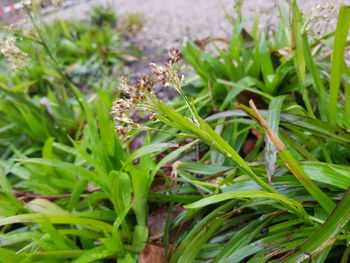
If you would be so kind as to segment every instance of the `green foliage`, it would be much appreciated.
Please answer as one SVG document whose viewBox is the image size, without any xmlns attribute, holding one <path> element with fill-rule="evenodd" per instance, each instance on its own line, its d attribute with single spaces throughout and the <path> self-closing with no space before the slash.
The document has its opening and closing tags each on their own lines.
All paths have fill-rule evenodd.
<svg viewBox="0 0 350 263">
<path fill-rule="evenodd" d="M 116 26 L 116 24 L 117 20 L 115 12 L 113 11 L 111 7 L 94 7 L 91 13 L 91 23 L 99 27 L 103 27 L 108 25 L 114 27 L 112 26 Z"/>
<path fill-rule="evenodd" d="M 184 132 L 190 137 L 195 137 L 221 154 L 223 159 L 218 166 L 213 166 L 212 154 L 204 154 L 199 163 L 189 162 L 181 164 L 178 173 L 182 178 L 177 181 L 191 184 L 206 196 L 193 203 L 184 205 L 189 211 L 183 222 L 195 222 L 199 228 L 196 232 L 189 230 L 180 234 L 175 242 L 180 244 L 170 262 L 199 262 L 210 259 L 219 262 L 275 262 L 279 259 L 289 262 L 325 262 L 332 260 L 345 262 L 348 257 L 346 226 L 350 213 L 342 207 L 347 202 L 349 183 L 348 173 L 349 161 L 349 126 L 342 120 L 343 108 L 337 103 L 341 84 L 347 92 L 346 78 L 339 78 L 349 73 L 343 59 L 349 22 L 344 20 L 347 7 L 341 8 L 333 49 L 339 52 L 338 66 L 329 68 L 331 78 L 323 74 L 324 63 L 321 50 L 316 57 L 311 55 L 312 48 L 320 40 L 309 41 L 305 23 L 295 1 L 291 1 L 292 15 L 289 37 L 285 28 L 279 28 L 271 40 L 263 34 L 248 36 L 239 19 L 234 24 L 233 37 L 224 51 L 217 48 L 217 55 L 206 53 L 190 43 L 184 48 L 184 56 L 193 66 L 199 77 L 202 89 L 198 94 L 207 94 L 213 105 L 196 103 L 204 117 L 218 110 L 222 111 L 206 118 L 211 122 L 211 129 L 198 115 L 192 104 L 188 104 L 187 120 L 163 107 L 159 120 Z M 239 132 L 253 127 L 267 134 L 264 148 L 258 135 L 254 147 L 247 155 L 237 142 Z M 261 116 L 255 108 L 251 109 L 245 106 L 249 99 L 255 100 L 263 110 Z M 239 225 L 224 226 L 250 211 L 249 222 L 242 218 Z M 218 209 L 233 199 L 237 201 L 229 212 Z M 267 231 L 253 231 L 263 224 L 262 219 L 266 220 Z M 288 231 L 293 231 L 300 236 L 286 238 Z M 334 112 L 329 116 L 329 108 L 337 108 L 342 114 Z M 286 57 L 281 50 L 295 50 Z M 344 180 L 345 185 L 341 186 L 333 180 Z M 258 121 L 258 125 L 248 120 L 246 116 Z M 341 169 L 334 171 L 335 164 L 342 165 Z M 340 257 L 331 252 L 342 250 Z M 302 206 L 296 207 L 290 200 L 298 202 Z M 262 241 L 271 237 L 273 244 Z M 285 214 L 286 209 L 292 212 L 293 216 Z M 336 85 L 332 83 L 334 75 L 337 79 Z M 338 141 L 337 134 L 346 139 Z M 207 220 L 211 220 L 204 234 Z M 281 234 L 282 240 L 274 234 Z M 236 152 L 246 156 L 242 158 Z M 197 249 L 200 244 L 203 250 Z M 271 169 L 275 164 L 277 169 Z"/>
<path fill-rule="evenodd" d="M 128 163 L 129 150 L 120 140 L 114 129 L 114 125 L 108 114 L 112 103 L 115 81 L 114 71 L 125 64 L 124 55 L 137 55 L 131 46 L 116 29 L 105 25 L 102 30 L 96 25 L 62 22 L 38 27 L 33 17 L 34 26 L 29 35 L 18 35 L 18 45 L 29 55 L 31 65 L 19 71 L 1 75 L 1 87 L 0 120 L 2 125 L 0 150 L 1 186 L 1 232 L 2 260 L 10 263 L 14 259 L 26 262 L 73 262 L 93 262 L 106 258 L 128 258 L 130 262 L 135 262 L 135 253 L 142 251 L 148 236 L 146 225 L 149 170 L 154 164 L 143 165 L 146 154 L 158 153 L 152 149 L 144 151 L 138 158 L 141 164 Z M 13 250 L 18 251 L 18 259 L 11 254 Z"/>
<path fill-rule="evenodd" d="M 166 103 L 154 98 L 154 112 L 158 120 L 145 124 L 146 132 L 134 130 L 124 139 L 116 133 L 109 112 L 112 105 L 118 74 L 130 57 L 140 54 L 124 39 L 124 29 L 114 27 L 117 19 L 110 10 L 94 10 L 90 23 L 61 22 L 49 25 L 38 26 L 34 17 L 31 34 L 16 33 L 18 46 L 30 56 L 30 66 L 13 73 L 4 61 L 0 78 L 0 262 L 136 262 L 148 243 L 157 244 L 170 263 L 184 262 L 347 262 L 349 256 L 348 235 L 350 171 L 349 69 L 343 57 L 348 44 L 346 39 L 349 29 L 349 7 L 345 6 L 340 9 L 336 31 L 319 39 L 312 38 L 307 31 L 307 24 L 295 1 L 289 2 L 290 15 L 282 2 L 280 8 L 281 22 L 275 31 L 268 28 L 259 32 L 259 17 L 255 18 L 251 34 L 245 29 L 238 5 L 231 37 L 224 49 L 212 40 L 213 52 L 206 52 L 189 42 L 183 49 L 184 60 L 195 69 L 185 80 L 171 83 L 180 94 L 179 99 Z M 143 145 L 131 151 L 141 138 Z M 326 53 L 329 48 L 333 53 L 332 60 Z M 154 225 L 160 228 L 155 234 Z"/>
</svg>

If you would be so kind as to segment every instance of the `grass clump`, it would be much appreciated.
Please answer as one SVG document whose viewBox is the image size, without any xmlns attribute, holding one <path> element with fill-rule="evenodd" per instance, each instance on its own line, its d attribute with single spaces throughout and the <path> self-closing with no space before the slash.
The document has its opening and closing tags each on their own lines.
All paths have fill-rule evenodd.
<svg viewBox="0 0 350 263">
<path fill-rule="evenodd" d="M 350 126 L 348 118 L 348 69 L 344 56 L 348 41 L 350 6 L 340 7 L 336 31 L 320 38 L 309 36 L 308 26 L 295 1 L 289 1 L 290 16 L 281 8 L 281 22 L 275 31 L 259 31 L 257 17 L 251 34 L 244 29 L 239 7 L 231 39 L 224 50 L 212 42 L 216 54 L 205 52 L 190 42 L 182 50 L 170 49 L 169 60 L 162 65 L 151 64 L 154 76 L 144 76 L 133 85 L 129 85 L 126 78 L 121 78 L 117 95 L 113 86 L 118 76 L 113 68 L 123 68 L 126 40 L 112 41 L 119 34 L 114 32 L 110 14 L 95 10 L 96 21 L 108 21 L 101 31 L 98 22 L 92 28 L 61 22 L 49 42 L 45 28 L 35 25 L 32 37 L 19 36 L 19 51 L 30 56 L 31 64 L 15 73 L 1 76 L 0 128 L 1 248 L 4 262 L 107 262 L 112 259 L 121 262 L 151 261 L 147 256 L 154 256 L 153 261 L 186 262 L 348 262 L 348 236 L 350 169 Z M 165 103 L 156 97 L 152 78 L 162 85 L 174 88 L 179 94 L 178 100 Z M 89 71 L 95 62 L 98 74 L 73 74 L 70 68 L 84 67 Z M 185 63 L 192 65 L 194 71 L 182 77 L 179 73 Z M 143 145 L 133 152 L 134 145 L 141 137 Z M 329 47 L 334 55 L 330 58 L 326 53 Z"/>
</svg>

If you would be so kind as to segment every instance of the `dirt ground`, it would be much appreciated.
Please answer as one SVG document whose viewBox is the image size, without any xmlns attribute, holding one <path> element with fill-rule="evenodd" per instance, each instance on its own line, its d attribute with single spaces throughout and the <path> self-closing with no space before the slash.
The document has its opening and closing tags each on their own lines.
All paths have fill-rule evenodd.
<svg viewBox="0 0 350 263">
<path fill-rule="evenodd" d="M 235 0 L 92 0 L 87 3 L 80 4 L 57 13 L 50 17 L 75 18 L 83 18 L 85 13 L 93 6 L 99 5 L 108 6 L 113 9 L 118 15 L 122 15 L 130 13 L 140 13 L 144 17 L 146 21 L 141 33 L 138 36 L 139 39 L 153 46 L 162 46 L 166 48 L 173 46 L 189 39 L 202 39 L 208 37 L 220 37 L 227 38 L 230 34 L 231 28 L 226 16 L 232 14 Z M 260 18 L 260 26 L 263 27 L 269 23 L 278 23 L 278 11 L 276 7 L 277 0 L 243 0 L 243 15 L 248 21 L 252 21 L 254 16 L 258 11 Z M 298 0 L 299 3 L 303 10 L 307 13 L 318 5 L 323 6 L 328 2 L 338 10 L 340 5 L 350 5 L 350 0 L 335 0 L 331 1 L 321 0 Z M 330 24 L 335 25 L 335 19 L 331 19 Z"/>
<path fill-rule="evenodd" d="M 147 69 L 150 61 L 162 61 L 165 50 L 171 47 L 178 47 L 187 40 L 200 40 L 208 37 L 217 38 L 229 38 L 232 27 L 227 17 L 232 15 L 235 4 L 238 1 L 232 0 L 65 0 L 67 5 L 63 8 L 45 15 L 47 21 L 53 21 L 57 18 L 68 19 L 84 19 L 92 8 L 98 6 L 108 7 L 114 10 L 119 17 L 132 13 L 137 13 L 141 15 L 145 21 L 142 30 L 133 37 L 133 41 L 139 46 L 144 49 L 146 56 L 141 60 L 133 64 L 130 70 L 136 77 Z M 243 16 L 247 23 L 248 28 L 252 23 L 254 15 L 258 13 L 260 22 L 259 24 L 262 28 L 268 25 L 273 25 L 278 23 L 278 10 L 275 3 L 285 0 L 243 0 Z M 322 0 L 297 0 L 299 4 L 306 14 L 318 6 L 325 6 L 328 2 L 338 10 L 340 5 L 350 5 L 350 0 L 334 0 L 330 1 Z M 335 26 L 337 13 L 335 12 L 330 20 L 324 23 L 331 28 Z M 0 0 L 0 7 L 4 7 L 10 3 L 15 3 L 21 0 Z M 6 15 L 7 20 L 14 20 L 18 16 L 18 12 L 14 12 Z M 47 5 L 50 0 L 41 0 Z M 0 14 L 0 20 L 5 17 Z"/>
<path fill-rule="evenodd" d="M 73 3 L 79 3 L 46 15 L 49 21 L 56 18 L 77 19 L 83 19 L 92 7 L 99 6 L 106 6 L 111 8 L 120 16 L 131 13 L 139 13 L 144 17 L 145 23 L 143 28 L 138 37 L 139 40 L 145 42 L 149 46 L 161 46 L 165 49 L 190 39 L 203 39 L 207 37 L 218 37 L 227 38 L 230 34 L 231 27 L 227 17 L 233 14 L 234 3 L 238 0 L 68 0 L 64 0 Z M 243 16 L 248 22 L 248 28 L 250 22 L 255 14 L 259 12 L 260 22 L 260 26 L 263 27 L 270 23 L 274 24 L 278 23 L 278 11 L 276 7 L 276 3 L 284 0 L 243 0 Z M 305 12 L 309 13 L 311 9 L 317 6 L 325 6 L 328 2 L 335 7 L 336 11 L 340 5 L 350 5 L 350 0 L 334 0 L 330 1 L 322 0 L 299 0 L 298 2 Z M 4 14 L 0 15 L 0 19 L 2 18 L 12 22 L 17 17 L 19 12 L 15 11 L 8 14 Z M 0 0 L 0 8 L 21 1 L 19 0 Z M 334 26 L 335 18 L 328 23 Z M 45 2 L 45 5 L 52 0 L 40 0 Z"/>
</svg>

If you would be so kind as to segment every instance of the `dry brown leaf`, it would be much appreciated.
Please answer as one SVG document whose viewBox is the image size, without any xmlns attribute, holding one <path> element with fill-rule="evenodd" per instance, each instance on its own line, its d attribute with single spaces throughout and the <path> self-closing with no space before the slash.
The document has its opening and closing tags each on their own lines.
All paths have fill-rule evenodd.
<svg viewBox="0 0 350 263">
<path fill-rule="evenodd" d="M 141 253 L 139 257 L 138 263 L 165 263 L 167 262 L 164 257 L 164 248 L 162 247 L 151 244 L 148 244 Z"/>
<path fill-rule="evenodd" d="M 247 155 L 254 150 L 255 146 L 256 146 L 257 140 L 255 139 L 247 139 L 244 143 L 242 147 L 242 150 L 245 155 Z"/>
</svg>

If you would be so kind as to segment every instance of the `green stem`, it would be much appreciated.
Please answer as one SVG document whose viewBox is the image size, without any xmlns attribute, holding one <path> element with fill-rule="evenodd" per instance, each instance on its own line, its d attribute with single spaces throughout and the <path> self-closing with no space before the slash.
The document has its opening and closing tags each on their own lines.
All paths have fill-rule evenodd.
<svg viewBox="0 0 350 263">
<path fill-rule="evenodd" d="M 281 200 L 285 197 L 276 192 L 271 186 L 256 174 L 252 170 L 243 158 L 239 154 L 198 115 L 198 114 L 193 107 L 192 110 L 193 116 L 198 123 L 197 125 L 163 103 L 159 101 L 159 108 L 163 116 L 160 116 L 162 120 L 166 121 L 167 124 L 186 132 L 202 141 L 224 155 L 228 158 L 235 162 L 238 167 L 254 181 L 260 186 L 268 192 L 283 197 Z M 295 201 L 296 200 L 289 199 L 289 203 L 282 201 L 278 201 L 290 211 L 300 217 L 307 223 L 311 223 L 311 220 L 303 208 L 300 208 L 300 204 Z"/>
</svg>

